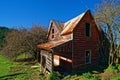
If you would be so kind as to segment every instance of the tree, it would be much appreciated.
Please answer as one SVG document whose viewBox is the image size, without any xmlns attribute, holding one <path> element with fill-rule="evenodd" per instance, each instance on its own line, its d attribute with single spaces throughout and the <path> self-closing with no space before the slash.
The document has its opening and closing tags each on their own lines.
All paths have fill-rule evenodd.
<svg viewBox="0 0 120 80">
<path fill-rule="evenodd" d="M 37 53 L 36 51 L 37 49 L 37 45 L 43 43 L 47 41 L 46 37 L 47 39 L 46 35 L 47 37 L 47 29 L 43 28 L 44 27 L 39 27 L 36 25 L 34 25 L 29 31 L 27 34 L 27 38 L 26 36 L 27 40 L 26 38 L 26 44 L 28 45 L 28 49 L 27 49 L 29 53 L 31 53 L 33 57 L 34 55 L 34 58 L 37 58 L 37 54 L 36 56 Z"/>
<path fill-rule="evenodd" d="M 97 5 L 95 12 L 95 19 L 99 26 L 101 26 L 104 32 L 106 37 L 109 41 L 110 44 L 109 51 L 110 49 L 109 54 L 109 62 L 108 60 L 109 64 L 113 65 L 111 64 L 115 64 L 119 57 L 120 53 L 119 54 L 120 44 L 120 1 L 118 0 L 103 0 L 103 1 L 102 3 Z"/>
<path fill-rule="evenodd" d="M 38 44 L 46 42 L 46 33 L 47 33 L 45 28 L 40 26 L 35 25 L 29 30 L 28 30 L 24 28 L 17 30 L 19 29 L 12 29 L 6 37 L 5 40 L 6 41 L 4 47 L 2 51 L 3 51 L 3 56 L 4 54 L 6 58 L 7 57 L 13 60 L 14 60 L 16 59 L 18 55 L 25 53 L 26 54 L 30 54 L 34 57 L 32 58 L 36 58 L 36 52 L 37 54 L 36 50 L 37 51 L 36 49 Z"/>
<path fill-rule="evenodd" d="M 4 43 L 4 39 L 6 35 L 9 31 L 10 30 L 6 27 L 0 26 L 0 47 L 2 47 Z"/>
<path fill-rule="evenodd" d="M 20 54 L 26 51 L 24 50 L 26 49 L 24 45 L 24 42 L 26 38 L 25 37 L 25 32 L 27 31 L 23 30 L 24 29 L 17 31 L 19 30 L 13 29 L 12 29 L 5 38 L 5 43 L 4 47 L 2 51 L 3 51 L 3 55 L 8 58 L 13 59 L 14 59 Z"/>
</svg>

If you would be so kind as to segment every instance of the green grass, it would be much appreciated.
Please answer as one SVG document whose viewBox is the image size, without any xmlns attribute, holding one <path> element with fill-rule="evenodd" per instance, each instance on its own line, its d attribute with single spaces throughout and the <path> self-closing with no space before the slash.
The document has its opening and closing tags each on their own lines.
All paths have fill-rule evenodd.
<svg viewBox="0 0 120 80">
<path fill-rule="evenodd" d="M 39 66 L 37 62 L 34 61 L 30 62 L 31 61 L 27 62 L 26 61 L 22 62 L 14 62 L 10 61 L 2 56 L 0 54 L 0 80 L 41 80 L 40 77 L 43 78 L 43 77 L 38 74 L 40 74 L 39 67 L 37 68 L 31 68 L 31 66 L 35 66 L 35 65 Z"/>
<path fill-rule="evenodd" d="M 10 70 L 10 69 L 13 65 L 14 64 L 0 55 L 0 76 L 3 76 L 8 74 Z"/>
<path fill-rule="evenodd" d="M 53 78 L 57 79 L 55 78 L 59 79 L 56 76 L 58 75 L 54 74 L 47 75 L 43 76 L 45 75 L 40 75 L 41 73 L 39 69 L 41 68 L 37 67 L 39 68 L 31 68 L 31 66 L 35 66 L 35 65 L 39 66 L 39 64 L 35 61 L 30 61 L 30 60 L 19 62 L 14 62 L 7 59 L 0 55 L 0 80 L 45 80 L 49 78 L 52 79 L 50 78 L 54 79 Z M 106 78 L 106 80 L 110 78 L 110 80 L 120 80 L 120 65 L 115 65 L 117 66 L 111 66 L 104 70 L 106 71 L 102 72 L 98 72 L 94 70 L 96 69 L 94 69 L 92 71 L 80 74 L 69 75 L 63 76 L 65 75 L 61 75 L 62 77 L 62 79 L 60 80 L 102 80 L 100 79 L 105 80 Z M 17 58 L 22 59 L 26 58 L 26 55 L 22 54 L 24 55 L 19 55 L 19 57 Z M 80 69 L 78 72 L 81 71 Z"/>
<path fill-rule="evenodd" d="M 24 53 L 19 55 L 18 54 L 17 59 L 22 59 L 32 57 L 32 55 L 28 54 L 27 55 Z"/>
</svg>

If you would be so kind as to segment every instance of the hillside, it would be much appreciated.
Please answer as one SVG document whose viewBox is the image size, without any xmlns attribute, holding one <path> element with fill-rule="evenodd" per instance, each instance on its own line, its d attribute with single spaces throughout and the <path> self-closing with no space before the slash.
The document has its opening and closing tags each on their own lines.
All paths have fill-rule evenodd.
<svg viewBox="0 0 120 80">
<path fill-rule="evenodd" d="M 9 28 L 1 26 L 0 27 L 0 46 L 2 46 L 4 42 L 5 35 L 9 32 Z"/>
</svg>

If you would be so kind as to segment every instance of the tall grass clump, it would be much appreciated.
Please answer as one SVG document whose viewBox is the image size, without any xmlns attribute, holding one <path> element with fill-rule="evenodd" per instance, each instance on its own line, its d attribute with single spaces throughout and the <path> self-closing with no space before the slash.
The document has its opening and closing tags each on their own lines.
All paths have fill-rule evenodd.
<svg viewBox="0 0 120 80">
<path fill-rule="evenodd" d="M 54 72 L 51 72 L 48 76 L 47 80 L 60 80 L 60 78 L 59 78 L 57 73 L 53 71 Z"/>
</svg>

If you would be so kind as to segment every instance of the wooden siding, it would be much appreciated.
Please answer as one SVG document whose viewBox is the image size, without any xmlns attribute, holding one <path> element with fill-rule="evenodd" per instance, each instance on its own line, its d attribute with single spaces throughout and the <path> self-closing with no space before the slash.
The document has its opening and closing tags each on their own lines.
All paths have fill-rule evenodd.
<svg viewBox="0 0 120 80">
<path fill-rule="evenodd" d="M 59 40 L 61 39 L 60 32 L 61 32 L 54 23 L 52 23 L 50 29 L 49 36 L 48 37 L 48 41 L 52 41 Z M 54 33 L 52 33 L 52 29 L 54 29 Z M 54 35 L 54 38 L 52 38 L 52 35 Z"/>
<path fill-rule="evenodd" d="M 54 55 L 59 55 L 59 66 L 63 69 L 68 70 L 66 71 L 71 71 L 72 69 L 72 41 L 72 40 L 65 43 L 54 48 L 54 53 L 55 51 Z"/>
<path fill-rule="evenodd" d="M 89 66 L 97 63 L 99 58 L 99 54 L 98 43 L 98 38 L 99 36 L 97 27 L 94 21 L 92 16 L 91 16 L 90 12 L 87 12 L 82 19 L 77 25 L 73 31 L 73 57 L 72 55 L 73 63 L 73 68 L 76 69 L 81 68 L 79 67 Z M 91 50 L 91 64 L 85 64 L 85 50 Z M 86 37 L 85 34 L 85 23 L 88 22 L 89 22 L 91 26 L 91 35 L 90 37 Z"/>
<path fill-rule="evenodd" d="M 45 67 L 43 67 L 50 71 L 54 70 L 53 69 L 53 57 L 52 53 L 47 52 L 49 51 L 41 50 L 41 56 L 44 56 L 46 60 L 45 59 L 46 63 L 45 61 Z M 42 59 L 41 60 L 42 62 Z"/>
<path fill-rule="evenodd" d="M 72 59 L 72 41 L 73 40 L 69 41 L 61 45 L 57 46 L 54 48 L 53 49 L 55 53 L 54 54 L 65 57 L 71 59 Z"/>
</svg>

